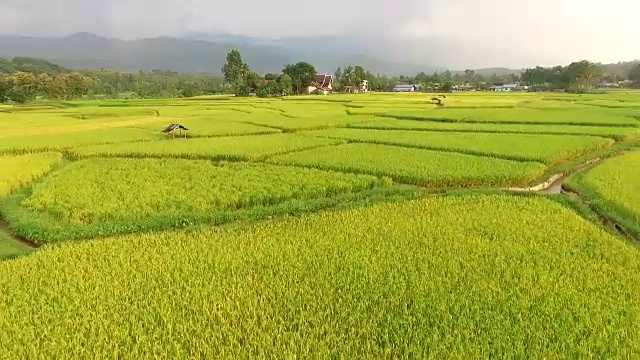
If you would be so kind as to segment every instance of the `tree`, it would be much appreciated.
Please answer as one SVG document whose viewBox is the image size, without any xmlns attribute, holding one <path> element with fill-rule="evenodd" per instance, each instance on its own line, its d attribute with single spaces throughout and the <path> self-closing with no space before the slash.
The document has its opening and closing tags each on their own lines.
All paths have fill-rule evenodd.
<svg viewBox="0 0 640 360">
<path fill-rule="evenodd" d="M 441 89 L 441 91 L 444 92 L 451 92 L 454 84 L 453 83 L 451 80 L 447 80 L 442 84 Z"/>
<path fill-rule="evenodd" d="M 13 63 L 3 58 L 0 58 L 0 73 L 12 73 L 16 71 L 17 71 L 17 69 Z"/>
<path fill-rule="evenodd" d="M 222 69 L 226 83 L 231 85 L 232 91 L 237 95 L 242 96 L 246 96 L 252 91 L 247 78 L 249 76 L 250 70 L 249 66 L 243 62 L 241 55 L 238 50 L 232 49 L 228 54 L 226 63 Z"/>
<path fill-rule="evenodd" d="M 88 93 L 89 89 L 88 79 L 82 75 L 78 73 L 73 73 L 65 75 L 65 80 L 67 91 L 68 98 L 72 99 L 76 99 L 81 98 Z"/>
<path fill-rule="evenodd" d="M 39 86 L 36 78 L 34 74 L 25 72 L 18 72 L 9 78 L 9 84 L 8 98 L 17 103 L 24 103 L 32 101 L 35 99 L 39 91 Z"/>
<path fill-rule="evenodd" d="M 7 77 L 0 73 L 0 103 L 3 103 L 9 100 L 8 96 L 10 88 L 11 88 L 8 80 Z"/>
<path fill-rule="evenodd" d="M 470 69 L 466 69 L 464 72 L 464 79 L 466 82 L 470 82 L 474 80 L 473 79 L 475 75 L 475 70 Z"/>
<path fill-rule="evenodd" d="M 359 86 L 366 77 L 366 73 L 363 67 L 357 64 L 354 68 L 354 78 L 352 79 L 354 83 L 350 85 L 352 85 Z"/>
<path fill-rule="evenodd" d="M 334 85 L 333 83 L 334 90 L 338 91 L 342 91 L 343 89 L 343 76 L 341 68 L 339 66 L 334 73 Z"/>
<path fill-rule="evenodd" d="M 571 63 L 565 70 L 568 78 L 569 78 L 571 85 L 576 85 L 582 88 L 588 88 L 593 87 L 602 75 L 603 72 L 601 67 L 599 65 L 586 60 Z"/>
<path fill-rule="evenodd" d="M 293 81 L 291 77 L 287 74 L 284 74 L 280 75 L 277 81 L 278 89 L 279 93 L 283 95 L 289 95 L 292 93 L 293 89 Z"/>
<path fill-rule="evenodd" d="M 429 82 L 429 76 L 425 74 L 427 73 L 421 72 L 415 76 L 415 79 L 417 83 L 424 84 L 428 82 Z"/>
<path fill-rule="evenodd" d="M 345 68 L 343 72 L 342 83 L 343 86 L 351 86 L 354 84 L 355 76 L 355 72 L 354 67 L 350 65 Z"/>
<path fill-rule="evenodd" d="M 639 82 L 640 82 L 640 64 L 638 64 L 629 71 L 628 75 L 628 79 L 632 81 Z"/>
<path fill-rule="evenodd" d="M 307 87 L 314 81 L 316 75 L 316 71 L 313 65 L 306 62 L 300 62 L 294 65 L 291 64 L 286 65 L 282 72 L 290 76 L 292 80 L 293 87 L 296 93 L 300 94 Z"/>
<path fill-rule="evenodd" d="M 242 77 L 246 74 L 248 68 L 247 64 L 243 62 L 241 55 L 238 50 L 232 49 L 227 55 L 226 59 L 226 63 L 222 69 L 224 76 L 224 80 L 228 83 L 232 84 L 238 81 Z"/>
</svg>

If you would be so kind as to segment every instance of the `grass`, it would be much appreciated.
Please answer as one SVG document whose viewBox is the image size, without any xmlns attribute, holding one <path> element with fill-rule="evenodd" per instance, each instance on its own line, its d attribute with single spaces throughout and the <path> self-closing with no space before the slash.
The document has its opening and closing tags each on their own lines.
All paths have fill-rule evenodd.
<svg viewBox="0 0 640 360">
<path fill-rule="evenodd" d="M 342 139 L 353 141 L 402 146 L 439 150 L 455 151 L 475 155 L 495 157 L 514 160 L 540 162 L 547 164 L 552 164 L 580 156 L 593 151 L 611 146 L 615 142 L 610 139 L 589 136 L 521 134 L 502 134 L 458 132 L 436 132 L 389 130 L 345 129 L 333 129 L 307 133 L 316 136 Z"/>
<path fill-rule="evenodd" d="M 317 147 L 327 146 L 341 143 L 344 141 L 308 137 L 289 134 L 272 134 L 270 135 L 263 135 L 236 137 L 227 137 L 167 140 L 142 143 L 125 143 L 108 145 L 79 147 L 69 152 L 77 158 L 97 157 L 169 157 L 191 159 L 241 160 L 250 161 L 260 160 L 271 155 Z"/>
<path fill-rule="evenodd" d="M 57 239 L 66 239 L 125 232 L 144 224 L 147 229 L 154 230 L 190 225 L 209 221 L 220 214 L 242 209 L 273 206 L 292 200 L 310 200 L 356 193 L 382 186 L 383 182 L 374 176 L 350 174 L 263 164 L 230 163 L 226 164 L 215 164 L 204 160 L 196 161 L 168 159 L 93 159 L 73 163 L 35 185 L 31 191 L 22 193 L 0 206 L 5 217 L 12 225 L 12 230 L 26 238 L 39 243 L 45 243 Z"/>
<path fill-rule="evenodd" d="M 352 143 L 325 148 L 309 150 L 272 157 L 267 161 L 278 164 L 301 166 L 350 172 L 373 174 L 379 176 L 388 176 L 399 182 L 426 187 L 468 187 L 516 185 L 528 182 L 542 174 L 545 168 L 543 164 L 532 162 L 519 162 L 460 154 L 373 144 Z"/>
<path fill-rule="evenodd" d="M 640 167 L 640 151 L 635 151 L 608 159 L 588 170 L 573 177 L 567 185 L 571 189 L 586 197 L 603 214 L 614 220 L 640 237 L 640 192 L 640 177 L 638 171 Z"/>
<path fill-rule="evenodd" d="M 5 260 L 16 258 L 26 255 L 32 252 L 34 250 L 29 247 L 19 242 L 0 232 L 0 261 Z"/>
<path fill-rule="evenodd" d="M 640 352 L 640 255 L 636 247 L 620 241 L 555 201 L 537 197 L 472 195 L 434 198 L 306 216 L 281 221 L 185 232 L 141 235 L 45 248 L 31 256 L 0 264 L 0 356 L 4 358 L 130 356 L 232 358 L 262 357 L 373 358 L 450 358 L 527 357 L 534 354 L 547 358 L 626 358 Z"/>
</svg>

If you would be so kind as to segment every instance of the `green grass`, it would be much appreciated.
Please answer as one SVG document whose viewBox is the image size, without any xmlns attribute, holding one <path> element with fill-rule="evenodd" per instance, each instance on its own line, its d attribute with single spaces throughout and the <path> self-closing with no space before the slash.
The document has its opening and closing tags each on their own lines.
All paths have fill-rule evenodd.
<svg viewBox="0 0 640 360">
<path fill-rule="evenodd" d="M 211 162 L 169 159 L 92 159 L 74 163 L 49 176 L 34 186 L 32 190 L 18 195 L 13 199 L 0 206 L 4 216 L 11 224 L 14 231 L 25 238 L 41 243 L 57 240 L 125 232 L 143 225 L 146 229 L 156 230 L 205 222 L 223 213 L 256 207 L 269 207 L 293 200 L 308 200 L 320 198 L 327 198 L 369 190 L 384 183 L 374 176 L 347 174 L 317 170 L 262 164 L 230 163 L 217 165 Z"/>
<path fill-rule="evenodd" d="M 611 146 L 615 142 L 610 139 L 589 136 L 522 134 L 470 133 L 466 132 L 437 132 L 390 130 L 344 129 L 332 129 L 306 133 L 315 136 L 343 139 L 352 141 L 404 146 L 428 149 L 454 151 L 475 155 L 495 157 L 514 160 L 540 162 L 547 164 L 551 164 L 577 157 L 596 150 Z"/>
<path fill-rule="evenodd" d="M 533 180 L 543 173 L 545 168 L 543 164 L 532 162 L 521 162 L 460 154 L 373 144 L 352 143 L 332 147 L 309 150 L 272 157 L 268 161 L 274 163 L 350 172 L 366 173 L 390 177 L 399 182 L 427 187 L 468 187 L 517 185 Z"/>
<path fill-rule="evenodd" d="M 593 203 L 600 212 L 621 224 L 627 229 L 640 236 L 640 179 L 640 150 L 608 159 L 588 170 L 573 177 L 567 185 L 572 189 L 585 196 Z"/>
<path fill-rule="evenodd" d="M 589 135 L 613 138 L 617 140 L 621 140 L 633 137 L 640 137 L 640 128 L 632 127 L 579 126 L 571 125 L 511 124 L 462 123 L 451 123 L 431 121 L 401 120 L 390 118 L 379 118 L 378 120 L 367 122 L 350 124 L 349 127 L 388 130 L 442 131 L 445 132 L 469 132 L 492 133 L 508 133 L 551 134 L 574 135 Z"/>
<path fill-rule="evenodd" d="M 17 241 L 10 238 L 6 235 L 0 232 L 0 261 L 11 259 L 26 255 L 32 252 L 34 250 L 29 247 Z"/>
<path fill-rule="evenodd" d="M 540 197 L 484 196 L 476 195 L 432 198 L 245 226 L 126 237 L 45 248 L 26 258 L 0 263 L 0 358 L 90 358 L 111 356 L 178 358 L 415 358 L 526 358 L 534 355 L 546 358 L 629 358 L 640 352 L 640 254 L 635 246 L 622 242 L 560 204 Z"/>
<path fill-rule="evenodd" d="M 341 143 L 344 141 L 301 136 L 290 134 L 273 134 L 250 136 L 185 139 L 166 140 L 141 143 L 129 143 L 95 146 L 89 146 L 73 149 L 70 153 L 74 156 L 81 158 L 94 157 L 169 157 L 191 159 L 241 160 L 252 161 L 259 160 L 271 155 L 317 147 L 327 146 Z"/>
<path fill-rule="evenodd" d="M 42 154 L 34 154 L 14 156 L 6 155 L 0 157 L 0 198 L 5 197 L 22 188 L 51 171 L 54 167 L 62 162 L 62 154 L 58 153 L 44 153 Z"/>
</svg>

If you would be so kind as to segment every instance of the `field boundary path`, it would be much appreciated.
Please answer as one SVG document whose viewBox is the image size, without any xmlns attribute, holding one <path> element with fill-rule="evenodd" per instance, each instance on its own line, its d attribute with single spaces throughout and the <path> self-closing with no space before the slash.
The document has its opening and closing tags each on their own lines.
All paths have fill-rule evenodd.
<svg viewBox="0 0 640 360">
<path fill-rule="evenodd" d="M 26 246 L 32 249 L 36 249 L 41 246 L 36 243 L 23 238 L 17 235 L 11 231 L 9 223 L 2 217 L 0 217 L 0 238 L 3 236 L 10 240 L 15 242 Z"/>
<path fill-rule="evenodd" d="M 599 157 L 587 161 L 581 165 L 564 173 L 558 173 L 553 175 L 547 180 L 534 186 L 526 187 L 519 187 L 503 188 L 503 190 L 514 192 L 536 192 L 546 194 L 563 194 L 565 191 L 563 184 L 576 174 L 586 170 L 591 166 L 600 162 L 604 159 Z"/>
</svg>

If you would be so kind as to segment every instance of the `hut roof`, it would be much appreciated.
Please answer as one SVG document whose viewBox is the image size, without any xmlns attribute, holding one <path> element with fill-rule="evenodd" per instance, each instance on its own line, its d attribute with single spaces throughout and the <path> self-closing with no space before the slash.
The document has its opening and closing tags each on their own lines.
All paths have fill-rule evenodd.
<svg viewBox="0 0 640 360">
<path fill-rule="evenodd" d="M 171 124 L 162 131 L 162 133 L 166 133 L 169 134 L 177 130 L 182 130 L 189 131 L 189 129 L 180 124 Z"/>
</svg>

